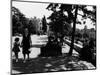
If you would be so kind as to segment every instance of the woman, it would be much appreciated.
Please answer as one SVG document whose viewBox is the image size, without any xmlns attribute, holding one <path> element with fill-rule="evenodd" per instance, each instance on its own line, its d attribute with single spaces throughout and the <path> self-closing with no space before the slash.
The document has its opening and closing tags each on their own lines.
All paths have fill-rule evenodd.
<svg viewBox="0 0 100 75">
<path fill-rule="evenodd" d="M 22 51 L 24 58 L 24 63 L 26 60 L 26 55 L 28 56 L 28 60 L 29 58 L 30 51 L 29 51 L 31 43 L 32 43 L 31 40 L 30 34 L 28 28 L 25 28 L 23 36 L 22 45 L 23 50 Z"/>
</svg>

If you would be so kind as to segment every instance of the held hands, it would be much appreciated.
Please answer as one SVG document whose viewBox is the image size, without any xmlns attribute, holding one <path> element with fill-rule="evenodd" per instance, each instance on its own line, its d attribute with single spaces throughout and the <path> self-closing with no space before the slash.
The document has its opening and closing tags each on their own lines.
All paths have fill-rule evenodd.
<svg viewBox="0 0 100 75">
<path fill-rule="evenodd" d="M 30 47 L 32 47 L 32 41 L 30 44 Z"/>
<path fill-rule="evenodd" d="M 23 47 L 23 44 L 21 43 L 20 47 Z"/>
</svg>

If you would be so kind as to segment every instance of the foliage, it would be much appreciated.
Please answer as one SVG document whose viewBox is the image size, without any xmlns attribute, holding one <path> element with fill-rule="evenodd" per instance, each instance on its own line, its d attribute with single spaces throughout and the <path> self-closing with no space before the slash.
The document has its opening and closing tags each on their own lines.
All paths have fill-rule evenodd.
<svg viewBox="0 0 100 75">
<path fill-rule="evenodd" d="M 68 35 L 71 30 L 71 25 L 70 24 L 71 23 L 71 19 L 69 19 L 69 16 L 65 15 L 64 12 L 65 10 L 63 10 L 64 5 L 62 5 L 61 6 L 59 4 L 51 4 L 47 7 L 48 10 L 50 10 L 54 12 L 47 18 L 51 20 L 51 22 L 49 22 L 49 26 L 51 31 L 53 31 L 55 33 L 55 36 L 57 33 L 60 33 L 63 36 L 63 35 Z M 71 16 L 72 14 L 70 13 L 70 18 L 71 18 Z M 70 7 L 70 6 L 69 6 Z M 58 11 L 59 10 L 59 11 Z M 70 11 L 69 11 L 70 12 Z"/>
<path fill-rule="evenodd" d="M 70 54 L 72 54 L 72 52 L 74 45 L 73 47 L 74 43 L 75 33 L 76 28 L 76 24 L 80 24 L 82 23 L 78 20 L 77 16 L 80 15 L 82 18 L 82 20 L 89 18 L 94 24 L 95 26 L 96 20 L 96 7 L 94 6 L 90 6 L 94 9 L 92 10 L 88 10 L 87 7 L 89 6 L 83 5 L 75 5 L 61 4 L 55 4 L 51 3 L 47 8 L 49 10 L 53 11 L 53 12 L 49 18 L 51 21 L 50 25 L 51 25 L 54 30 L 56 30 L 56 32 L 58 32 L 60 27 L 60 30 L 63 34 L 63 28 L 64 30 L 63 26 L 64 24 L 62 23 L 66 22 L 70 24 L 73 23 L 73 25 L 72 38 L 71 43 Z M 85 38 L 88 37 L 87 33 L 84 33 L 84 36 Z M 68 13 L 67 14 L 65 17 L 64 12 Z M 83 14 L 80 14 L 79 11 L 83 12 Z M 59 8 L 59 11 L 57 11 L 57 8 Z M 86 23 L 84 20 L 84 25 Z M 81 37 L 81 36 L 82 35 L 78 36 Z"/>
<path fill-rule="evenodd" d="M 29 28 L 30 33 L 33 34 L 39 31 L 39 27 L 40 23 L 39 25 L 40 19 L 36 18 L 37 17 L 31 18 L 24 17 L 26 16 L 22 13 L 21 13 L 19 9 L 15 7 L 12 7 L 12 31 L 14 36 L 16 33 L 22 34 L 23 33 L 23 29 L 26 27 Z"/>
<path fill-rule="evenodd" d="M 14 36 L 15 33 L 22 33 L 23 32 L 23 28 L 27 25 L 27 20 L 24 15 L 24 14 L 21 13 L 20 10 L 14 7 L 12 7 L 12 28 L 13 32 L 12 30 Z"/>
</svg>

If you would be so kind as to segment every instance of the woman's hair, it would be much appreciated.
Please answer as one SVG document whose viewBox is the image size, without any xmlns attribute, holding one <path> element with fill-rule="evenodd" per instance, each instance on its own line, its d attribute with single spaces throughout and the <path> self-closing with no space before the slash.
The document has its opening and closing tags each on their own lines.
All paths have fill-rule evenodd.
<svg viewBox="0 0 100 75">
<path fill-rule="evenodd" d="M 30 33 L 29 27 L 25 27 L 23 30 L 23 34 L 25 34 L 26 29 L 27 30 L 29 35 Z"/>
<path fill-rule="evenodd" d="M 15 41 L 18 42 L 19 40 L 19 38 L 15 38 Z"/>
</svg>

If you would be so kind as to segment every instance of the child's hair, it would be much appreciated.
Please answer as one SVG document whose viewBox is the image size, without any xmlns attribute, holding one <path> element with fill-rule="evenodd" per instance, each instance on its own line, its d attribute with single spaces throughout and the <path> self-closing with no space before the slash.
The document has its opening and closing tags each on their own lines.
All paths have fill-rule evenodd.
<svg viewBox="0 0 100 75">
<path fill-rule="evenodd" d="M 15 41 L 18 42 L 19 40 L 19 38 L 15 38 Z"/>
</svg>

